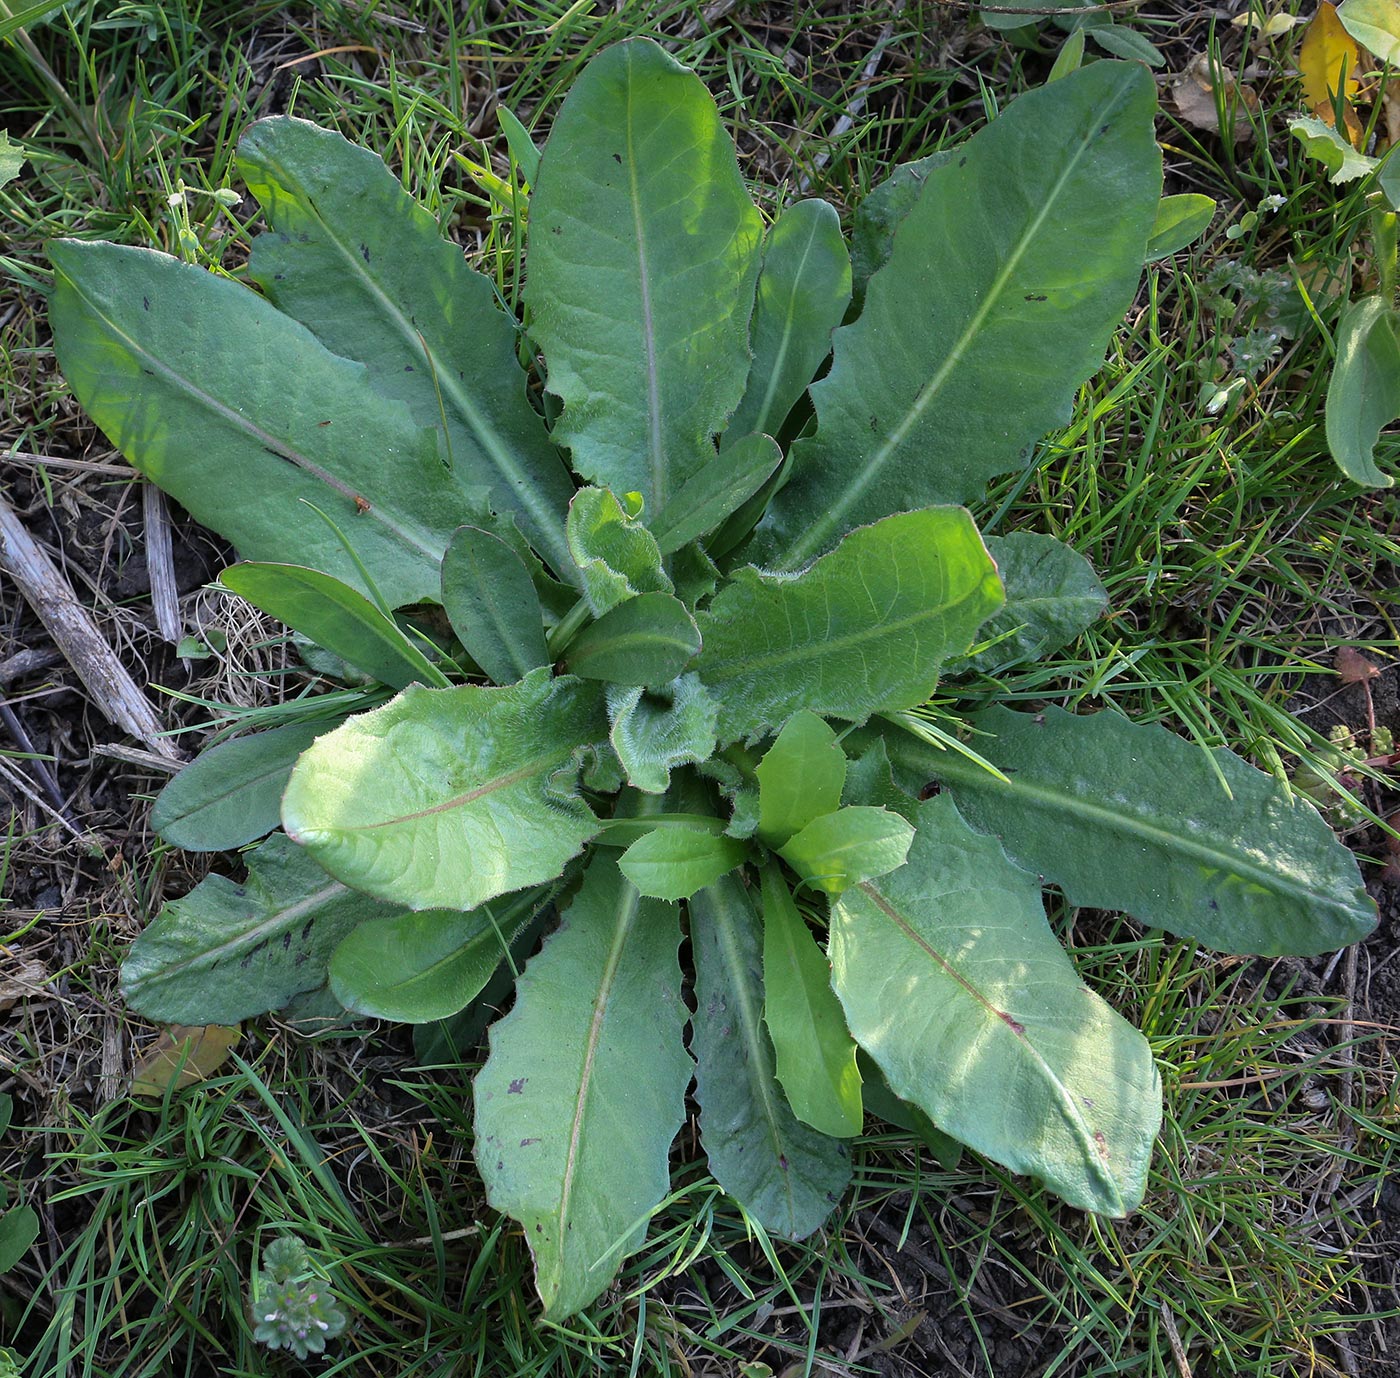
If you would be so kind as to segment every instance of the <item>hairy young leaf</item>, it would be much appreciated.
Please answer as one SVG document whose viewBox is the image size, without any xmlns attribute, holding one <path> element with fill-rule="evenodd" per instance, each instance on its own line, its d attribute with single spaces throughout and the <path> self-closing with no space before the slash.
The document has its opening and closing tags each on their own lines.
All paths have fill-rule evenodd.
<svg viewBox="0 0 1400 1378">
<path fill-rule="evenodd" d="M 158 796 L 151 814 L 151 825 L 163 839 L 190 852 L 232 850 L 269 833 L 279 826 L 281 797 L 295 761 L 315 739 L 338 726 L 344 718 L 330 717 L 307 722 L 300 722 L 234 739 L 209 748 L 172 778 Z"/>
<path fill-rule="evenodd" d="M 955 751 L 936 751 L 906 735 L 886 732 L 892 759 L 919 784 L 936 777 L 948 787 L 971 826 L 998 835 L 1013 861 L 1060 887 L 1071 904 L 1120 910 L 1221 951 L 1267 955 L 1318 953 L 1361 940 L 1375 926 L 1376 909 L 1361 883 L 1355 860 L 1309 803 L 1222 747 L 1208 753 L 1157 725 L 1138 725 L 1111 711 L 1080 717 L 1052 707 L 1033 715 L 996 707 L 972 716 L 977 751 L 1008 777 L 1001 781 Z"/>
<path fill-rule="evenodd" d="M 729 423 L 727 436 L 737 439 L 756 432 L 776 437 L 791 410 L 801 398 L 831 348 L 831 333 L 840 323 L 851 298 L 851 261 L 834 207 L 819 199 L 808 199 L 788 207 L 771 226 L 765 240 L 750 330 L 750 346 L 753 357 L 746 390 Z"/>
<path fill-rule="evenodd" d="M 759 785 L 759 836 L 769 847 L 779 847 L 817 818 L 839 808 L 848 763 L 834 730 L 814 713 L 802 709 L 788 720 L 755 770 Z"/>
<path fill-rule="evenodd" d="M 595 488 L 582 488 L 574 497 L 569 508 L 566 531 L 571 558 L 581 577 L 585 597 L 595 616 L 601 616 L 628 599 L 649 592 L 672 593 L 672 583 L 664 571 L 656 537 L 645 526 L 629 517 L 612 492 Z"/>
<path fill-rule="evenodd" d="M 393 607 L 437 597 L 439 565 L 452 530 L 482 513 L 485 492 L 465 491 L 444 466 L 433 431 L 419 426 L 405 404 L 374 394 L 363 366 L 332 354 L 309 331 L 246 287 L 150 250 L 61 239 L 48 246 L 56 274 L 50 313 L 60 367 L 83 407 L 135 466 L 249 559 L 310 565 L 365 591 L 358 568 L 312 503 L 333 519 Z M 238 484 L 238 500 L 229 501 L 232 476 Z"/>
<path fill-rule="evenodd" d="M 775 1051 L 775 1074 L 795 1115 L 803 1122 L 832 1137 L 847 1138 L 859 1133 L 862 1126 L 862 1082 L 856 1060 L 856 1045 L 848 1031 L 840 1004 L 831 986 L 829 964 L 799 912 L 779 868 L 768 863 L 762 871 L 764 1019 Z"/>
<path fill-rule="evenodd" d="M 432 908 L 473 909 L 501 894 L 552 879 L 598 830 L 598 822 L 574 790 L 577 761 L 582 749 L 607 737 L 599 694 L 573 678 L 551 679 L 547 670 L 537 670 L 509 688 L 408 689 L 383 707 L 356 717 L 318 741 L 295 767 L 283 801 L 283 824 L 337 879 L 415 910 Z"/>
<path fill-rule="evenodd" d="M 904 864 L 913 836 L 913 828 L 903 817 L 876 806 L 849 806 L 815 819 L 778 849 L 779 854 L 805 882 L 835 896 L 861 881 L 873 879 Z"/>
<path fill-rule="evenodd" d="M 225 569 L 219 577 L 223 586 L 297 631 L 354 668 L 391 687 L 402 688 L 413 682 L 445 687 L 447 681 L 442 671 L 433 665 L 401 629 L 362 594 L 327 573 L 301 566 L 244 562 Z"/>
<path fill-rule="evenodd" d="M 978 640 L 996 642 L 967 660 L 967 667 L 989 674 L 1016 664 L 1034 661 L 1072 641 L 1101 615 L 1109 599 L 1091 564 L 1080 554 L 1051 536 L 1028 532 L 984 539 L 1006 590 L 1006 604 L 979 629 Z"/>
<path fill-rule="evenodd" d="M 712 458 L 682 486 L 651 526 L 662 554 L 672 555 L 688 544 L 715 529 L 753 497 L 776 471 L 782 460 L 782 452 L 777 442 L 765 434 L 748 434 L 740 437 L 725 450 Z"/>
<path fill-rule="evenodd" d="M 718 700 L 720 741 L 762 736 L 805 707 L 823 715 L 859 722 L 877 711 L 911 707 L 928 699 L 945 659 L 966 653 L 978 626 L 1003 603 L 995 568 L 967 511 L 954 507 L 897 514 L 851 533 L 836 549 L 797 576 L 773 575 L 749 567 L 738 572 L 699 619 L 703 646 L 696 670 Z"/>
<path fill-rule="evenodd" d="M 123 994 L 131 1006 L 160 1021 L 193 1024 L 234 1024 L 286 1005 L 296 995 L 324 984 L 329 956 L 340 941 L 360 923 L 382 920 L 400 912 L 333 880 L 306 852 L 278 833 L 247 854 L 248 876 L 242 884 L 212 874 L 183 898 L 168 902 L 130 948 L 120 971 Z"/>
<path fill-rule="evenodd" d="M 551 663 L 546 647 L 540 601 L 530 572 L 520 555 L 501 538 L 476 526 L 465 526 L 455 531 L 443 561 L 441 594 L 444 610 L 467 655 L 497 684 L 515 683 L 531 670 Z"/>
<path fill-rule="evenodd" d="M 1146 1039 L 1084 985 L 1047 924 L 1036 879 L 1010 863 L 995 840 L 968 829 L 947 797 L 920 806 L 917 834 L 906 866 L 848 891 L 832 906 L 829 949 L 835 987 L 854 1037 L 882 1069 L 894 1093 L 920 1108 L 945 1131 L 1014 1171 L 1042 1178 L 1068 1202 L 1083 1209 L 1121 1217 L 1139 1204 L 1161 1115 L 1161 1085 Z"/>
<path fill-rule="evenodd" d="M 521 528 L 562 578 L 570 577 L 562 521 L 574 484 L 526 396 L 524 376 L 517 361 L 518 327 L 497 305 L 490 280 L 468 268 L 459 247 L 444 240 L 433 217 L 408 194 L 378 156 L 304 120 L 279 116 L 254 122 L 239 142 L 237 164 L 273 230 L 255 239 L 249 273 L 280 309 L 304 324 L 333 352 L 365 364 L 375 390 L 408 403 L 419 423 L 445 431 L 445 447 L 457 482 L 474 489 L 489 489 L 492 509 L 513 512 Z"/>
<path fill-rule="evenodd" d="M 1337 354 L 1327 392 L 1325 412 L 1326 433 L 1329 450 L 1338 467 L 1354 482 L 1370 488 L 1387 488 L 1395 482 L 1374 463 L 1374 450 L 1382 429 L 1400 415 L 1400 319 L 1383 296 L 1370 296 L 1351 302 L 1345 307 L 1337 334 Z"/>
<path fill-rule="evenodd" d="M 495 906 L 466 913 L 439 911 L 403 913 L 357 927 L 339 942 L 329 960 L 330 990 L 345 1009 L 369 1016 L 417 1024 L 445 1019 L 466 1007 L 480 993 L 517 939 L 558 893 L 558 882 L 526 890 Z"/>
<path fill-rule="evenodd" d="M 532 333 L 546 357 L 549 389 L 565 404 L 553 437 L 572 451 L 574 468 L 591 481 L 616 492 L 642 492 L 649 511 L 662 512 L 675 492 L 713 456 L 713 442 L 741 397 L 748 369 L 747 336 L 763 227 L 737 168 L 733 144 L 703 83 L 649 40 L 634 38 L 596 56 L 577 80 L 553 124 L 530 205 L 530 268 L 526 291 Z"/>
<path fill-rule="evenodd" d="M 624 852 L 618 864 L 621 871 L 643 895 L 670 901 L 686 899 L 743 863 L 748 851 L 744 842 L 706 828 L 659 827 L 639 839 Z"/>
<path fill-rule="evenodd" d="M 570 672 L 585 679 L 600 680 L 623 686 L 665 685 L 679 676 L 700 651 L 700 636 L 694 620 L 681 601 L 668 593 L 645 593 L 621 603 L 586 628 L 571 642 L 566 659 Z"/>
<path fill-rule="evenodd" d="M 1153 137 L 1153 81 L 1141 65 L 1101 61 L 1021 97 L 927 177 L 921 194 L 898 228 L 888 264 L 870 280 L 862 317 L 835 332 L 832 372 L 811 389 L 818 419 L 817 435 L 794 445 L 791 480 L 777 495 L 760 530 L 759 556 L 794 570 L 830 548 L 843 532 L 890 512 L 976 498 L 990 476 L 1015 466 L 1022 451 L 1050 428 L 1068 421 L 1074 389 L 1100 365 L 1107 340 L 1132 298 L 1161 190 L 1160 156 Z"/>
<path fill-rule="evenodd" d="M 519 1221 L 534 1257 L 537 1289 L 552 1320 L 575 1313 L 598 1295 L 645 1234 L 646 1218 L 669 1190 L 668 1148 L 682 1122 L 692 1063 L 682 1044 L 686 1017 L 677 953 L 681 933 L 675 907 L 640 897 L 606 855 L 595 855 L 565 919 L 518 981 L 515 1007 L 490 1030 L 490 1056 L 474 1082 L 476 1156 L 492 1206 Z"/>
<path fill-rule="evenodd" d="M 771 1233 L 798 1240 L 812 1233 L 830 1215 L 850 1179 L 851 1165 L 845 1145 L 797 1120 L 775 1076 L 773 1051 L 763 1021 L 764 1000 L 760 917 L 742 881 L 729 876 L 704 890 L 690 901 L 691 938 L 695 961 L 697 1013 L 692 1034 L 702 1141 L 714 1179 Z"/>
<path fill-rule="evenodd" d="M 681 765 L 702 763 L 712 755 L 716 746 L 717 706 L 695 673 L 683 674 L 662 690 L 652 692 L 639 687 L 608 686 L 607 700 L 612 726 L 609 738 L 631 785 L 645 793 L 660 794 L 668 787 L 671 771 Z"/>
</svg>

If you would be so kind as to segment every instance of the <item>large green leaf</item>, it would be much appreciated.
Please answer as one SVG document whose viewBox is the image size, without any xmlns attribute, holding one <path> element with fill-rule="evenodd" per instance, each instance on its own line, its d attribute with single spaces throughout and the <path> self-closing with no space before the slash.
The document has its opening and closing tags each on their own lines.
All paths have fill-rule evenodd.
<svg viewBox="0 0 1400 1378">
<path fill-rule="evenodd" d="M 383 920 L 401 912 L 333 880 L 308 853 L 277 833 L 247 855 L 248 877 L 242 884 L 212 874 L 183 898 L 168 902 L 130 948 L 120 971 L 123 993 L 134 1008 L 157 1020 L 191 1025 L 234 1024 L 286 1005 L 297 994 L 324 985 L 329 958 L 336 945 L 360 923 Z"/>
<path fill-rule="evenodd" d="M 1338 467 L 1354 482 L 1370 488 L 1389 488 L 1395 481 L 1375 464 L 1374 451 L 1382 429 L 1400 416 L 1400 319 L 1383 296 L 1369 296 L 1347 304 L 1337 332 L 1337 353 L 1326 396 L 1325 425 L 1329 450 Z"/>
<path fill-rule="evenodd" d="M 1100 616 L 1108 601 L 1107 594 L 1088 560 L 1068 546 L 1049 535 L 1027 532 L 985 539 L 1005 588 L 1006 604 L 979 629 L 978 640 L 996 642 L 967 661 L 969 667 L 989 674 L 1012 665 L 1038 659 L 1072 641 Z"/>
<path fill-rule="evenodd" d="M 269 833 L 279 826 L 281 797 L 295 761 L 314 740 L 342 723 L 341 717 L 291 724 L 224 742 L 207 750 L 173 777 L 157 798 L 151 814 L 151 825 L 168 843 L 192 851 L 232 850 Z"/>
<path fill-rule="evenodd" d="M 832 333 L 843 317 L 851 297 L 851 260 L 835 209 L 823 200 L 809 199 L 790 206 L 772 225 L 765 239 L 761 272 L 758 279 L 749 339 L 753 357 L 745 392 L 729 424 L 726 441 L 755 433 L 776 436 L 830 351 Z"/>
<path fill-rule="evenodd" d="M 331 955 L 328 970 L 331 991 L 345 1009 L 373 1017 L 418 1024 L 445 1019 L 459 1012 L 478 996 L 517 939 L 559 892 L 557 882 L 528 889 L 497 905 L 466 913 L 435 911 L 400 914 L 356 927 L 340 941 Z"/>
<path fill-rule="evenodd" d="M 695 669 L 720 703 L 719 730 L 722 742 L 764 735 L 805 707 L 820 715 L 861 722 L 872 713 L 920 704 L 933 692 L 943 660 L 966 652 L 979 625 L 1002 604 L 1002 591 L 994 566 L 968 513 L 960 508 L 938 508 L 895 515 L 852 533 L 835 549 L 797 577 L 773 575 L 751 568 L 740 570 L 699 619 L 703 648 Z"/>
<path fill-rule="evenodd" d="M 862 1081 L 856 1062 L 856 1047 L 831 984 L 829 963 L 799 912 L 779 868 L 769 863 L 762 870 L 764 1017 L 776 1056 L 775 1073 L 797 1118 L 828 1135 L 845 1138 L 858 1134 L 862 1126 Z"/>
<path fill-rule="evenodd" d="M 513 513 L 523 531 L 560 576 L 569 577 L 562 522 L 574 486 L 539 417 L 527 401 L 524 376 L 517 361 L 518 327 L 497 305 L 491 282 L 468 267 L 458 246 L 444 240 L 433 217 L 410 196 L 378 156 L 333 132 L 292 117 L 274 117 L 254 123 L 239 142 L 237 164 L 273 230 L 255 239 L 249 272 L 280 309 L 309 327 L 332 352 L 368 365 L 370 381 L 381 394 L 408 402 L 418 422 L 444 431 L 455 476 L 464 484 L 489 489 L 492 508 Z"/>
<path fill-rule="evenodd" d="M 50 315 L 60 367 L 81 404 L 133 464 L 249 559 L 310 564 L 368 593 L 340 538 L 307 503 L 329 514 L 393 606 L 438 597 L 438 568 L 452 530 L 482 514 L 485 493 L 465 489 L 445 467 L 434 432 L 417 424 L 406 404 L 373 393 L 364 367 L 330 353 L 310 332 L 247 287 L 149 250 L 60 239 L 48 246 L 56 272 Z"/>
<path fill-rule="evenodd" d="M 686 1018 L 677 953 L 681 934 L 675 906 L 641 898 L 605 854 L 597 854 L 564 920 L 518 981 L 515 1007 L 490 1030 L 490 1056 L 474 1082 L 476 1157 L 492 1205 L 519 1222 L 534 1257 L 538 1290 L 552 1319 L 575 1313 L 598 1295 L 645 1234 L 646 1218 L 669 1190 L 668 1148 L 682 1122 L 692 1065 L 682 1043 Z"/>
<path fill-rule="evenodd" d="M 865 289 L 870 277 L 889 261 L 896 231 L 920 197 L 931 172 L 949 162 L 957 154 L 955 149 L 943 149 L 911 162 L 897 165 L 883 181 L 872 189 L 856 209 L 853 223 L 851 251 L 853 277 L 858 306 L 863 303 Z"/>
<path fill-rule="evenodd" d="M 541 668 L 510 687 L 410 688 L 381 708 L 356 717 L 316 742 L 295 767 L 283 800 L 283 826 L 338 879 L 411 909 L 446 908 L 469 911 L 501 894 L 552 879 L 598 830 L 599 823 L 575 791 L 576 762 L 583 748 L 607 737 L 599 693 L 571 678 L 553 679 Z"/>
<path fill-rule="evenodd" d="M 1153 134 L 1154 83 L 1141 65 L 1102 61 L 1021 97 L 927 177 L 918 199 L 899 225 L 888 264 L 871 278 L 861 318 L 835 333 L 832 372 L 811 389 L 819 421 L 816 435 L 794 446 L 791 481 L 776 497 L 760 530 L 759 556 L 796 569 L 831 547 L 843 532 L 892 511 L 977 498 L 990 476 L 1017 466 L 1026 447 L 1054 426 L 1068 422 L 1074 391 L 1100 365 L 1108 338 L 1132 298 L 1161 190 L 1160 157 Z"/>
<path fill-rule="evenodd" d="M 672 494 L 714 454 L 713 442 L 742 395 L 748 370 L 747 337 L 763 227 L 737 168 L 733 145 L 703 84 L 650 40 L 634 39 L 605 50 L 580 74 L 553 125 L 530 202 L 530 268 L 526 291 L 533 335 L 546 357 L 549 389 L 565 404 L 553 437 L 571 450 L 575 470 L 616 493 L 641 492 L 650 511 L 663 511 Z"/>
<path fill-rule="evenodd" d="M 696 971 L 696 1012 L 692 1035 L 702 1139 L 712 1175 L 769 1232 L 800 1240 L 819 1227 L 835 1207 L 850 1177 L 851 1165 L 845 1145 L 797 1120 L 776 1078 L 774 1054 L 764 1022 L 761 920 L 745 885 L 731 876 L 705 889 L 690 901 L 691 939 Z"/>
<path fill-rule="evenodd" d="M 1139 1204 L 1161 1115 L 1161 1084 L 1145 1038 L 1084 985 L 1048 925 L 1036 879 L 1010 863 L 995 840 L 968 829 L 947 797 L 920 806 L 917 835 L 906 866 L 848 891 L 832 906 L 829 949 L 835 987 L 854 1037 L 879 1065 L 896 1095 L 922 1109 L 941 1129 L 1015 1171 L 1041 1177 L 1072 1206 L 1120 1217 Z"/>
<path fill-rule="evenodd" d="M 539 597 L 529 570 L 519 554 L 494 533 L 467 525 L 454 533 L 443 562 L 441 595 L 444 610 L 466 653 L 497 684 L 515 683 L 532 669 L 549 665 Z"/>
<path fill-rule="evenodd" d="M 886 732 L 892 759 L 916 787 L 934 777 L 947 785 L 971 826 L 999 836 L 1013 860 L 1061 888 L 1072 904 L 1120 910 L 1224 952 L 1270 954 L 1324 952 L 1366 937 L 1376 921 L 1376 906 L 1364 890 L 1355 860 L 1308 802 L 1222 747 L 1209 753 L 1156 725 L 1136 725 L 1113 711 L 1078 717 L 1052 707 L 1031 715 L 997 707 L 972 716 L 976 750 L 1006 775 L 1000 780 L 955 751 L 937 751 L 901 733 Z"/>
<path fill-rule="evenodd" d="M 660 794 L 668 787 L 671 771 L 678 766 L 703 762 L 713 754 L 716 744 L 717 706 L 695 673 L 683 674 L 661 690 L 649 691 L 641 687 L 608 686 L 607 699 L 612 725 L 609 738 L 631 784 L 646 793 Z"/>
<path fill-rule="evenodd" d="M 299 565 L 244 562 L 223 570 L 219 581 L 228 589 L 283 622 L 356 669 L 389 686 L 400 689 L 413 682 L 446 687 L 446 677 L 390 618 L 358 591 L 330 575 Z"/>
</svg>

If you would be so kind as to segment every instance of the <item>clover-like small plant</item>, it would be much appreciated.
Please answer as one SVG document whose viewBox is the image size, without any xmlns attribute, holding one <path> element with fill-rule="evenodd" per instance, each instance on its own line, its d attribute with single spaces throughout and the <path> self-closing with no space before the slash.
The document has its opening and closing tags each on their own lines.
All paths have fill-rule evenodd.
<svg viewBox="0 0 1400 1378">
<path fill-rule="evenodd" d="M 470 1006 L 511 951 L 528 960 L 475 1083 L 476 1157 L 492 1203 L 521 1223 L 548 1315 L 567 1316 L 604 1289 L 669 1188 L 668 1153 L 693 1079 L 711 1172 L 771 1234 L 798 1238 L 818 1228 L 842 1196 L 865 1103 L 938 1129 L 1089 1210 L 1120 1216 L 1140 1202 L 1161 1113 L 1161 1085 L 1147 1041 L 1081 981 L 1046 920 L 1040 884 L 1232 953 L 1315 952 L 1364 937 L 1375 918 L 1353 860 L 1310 806 L 1243 760 L 1122 717 L 999 704 L 997 672 L 1054 652 L 1101 612 L 1106 595 L 1085 559 L 1046 535 L 982 536 L 966 507 L 1069 411 L 1183 208 L 1162 210 L 1152 79 L 1138 64 L 1100 61 L 1020 98 L 963 144 L 897 171 L 859 210 L 851 253 L 830 205 L 801 200 L 765 228 L 704 85 L 648 40 L 597 55 L 564 102 L 540 159 L 515 136 L 529 188 L 526 312 L 518 322 L 374 155 L 298 119 L 264 119 L 243 136 L 237 165 L 267 217 L 242 283 L 144 250 L 58 241 L 52 316 L 60 362 L 79 399 L 133 462 L 241 551 L 223 582 L 377 685 L 304 699 L 285 726 L 217 745 L 171 782 L 154 820 L 170 842 L 217 850 L 259 841 L 242 885 L 216 876 L 167 906 L 128 955 L 123 986 L 136 1008 L 168 1021 L 233 1023 L 325 986 L 349 1011 L 424 1023 Z M 519 361 L 539 355 L 546 388 L 534 405 Z"/>
<path fill-rule="evenodd" d="M 348 1322 L 328 1282 L 315 1271 L 303 1241 L 293 1234 L 275 1239 L 263 1252 L 261 1268 L 254 1273 L 250 1307 L 254 1324 L 254 1338 L 272 1350 L 286 1348 L 300 1360 L 325 1351 L 327 1342 L 340 1336 Z"/>
</svg>

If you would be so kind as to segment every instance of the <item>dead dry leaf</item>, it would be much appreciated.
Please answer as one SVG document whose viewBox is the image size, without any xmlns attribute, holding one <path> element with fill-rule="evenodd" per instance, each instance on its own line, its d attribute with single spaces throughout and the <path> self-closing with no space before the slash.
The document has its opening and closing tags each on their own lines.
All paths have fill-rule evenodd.
<svg viewBox="0 0 1400 1378">
<path fill-rule="evenodd" d="M 1380 675 L 1380 670 L 1354 647 L 1344 645 L 1335 653 L 1334 668 L 1342 682 L 1348 684 L 1367 683 Z"/>
<path fill-rule="evenodd" d="M 1223 109 L 1228 124 L 1230 141 L 1235 144 L 1251 142 L 1255 134 L 1249 116 L 1260 108 L 1257 93 L 1247 84 L 1237 83 L 1232 73 L 1208 53 L 1197 55 L 1173 83 L 1172 96 L 1179 114 L 1189 125 L 1212 133 L 1221 134 L 1221 113 Z"/>
<path fill-rule="evenodd" d="M 44 984 L 48 979 L 49 974 L 44 964 L 38 961 L 18 957 L 10 948 L 0 948 L 0 1006 L 0 1013 L 8 1011 L 22 1000 L 43 994 Z"/>
<path fill-rule="evenodd" d="M 163 1031 L 133 1069 L 132 1095 L 162 1098 L 169 1089 L 179 1090 L 212 1076 L 225 1061 L 241 1037 L 241 1027 L 173 1025 Z"/>
</svg>

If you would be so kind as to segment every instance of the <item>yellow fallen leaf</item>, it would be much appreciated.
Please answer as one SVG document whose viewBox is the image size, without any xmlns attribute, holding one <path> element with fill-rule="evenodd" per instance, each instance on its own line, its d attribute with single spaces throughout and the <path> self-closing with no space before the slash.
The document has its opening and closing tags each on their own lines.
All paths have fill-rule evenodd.
<svg viewBox="0 0 1400 1378">
<path fill-rule="evenodd" d="M 1298 62 L 1305 98 L 1310 108 L 1329 123 L 1335 123 L 1331 116 L 1334 96 L 1341 90 L 1345 71 L 1345 98 L 1356 96 L 1360 88 L 1358 69 L 1361 61 L 1359 47 L 1343 26 L 1334 5 L 1323 0 L 1304 34 L 1299 51 Z"/>
<path fill-rule="evenodd" d="M 163 1031 L 133 1069 L 132 1095 L 162 1098 L 168 1089 L 179 1090 L 211 1076 L 224 1062 L 241 1037 L 241 1028 L 221 1026 L 191 1026 L 173 1025 Z"/>
</svg>

